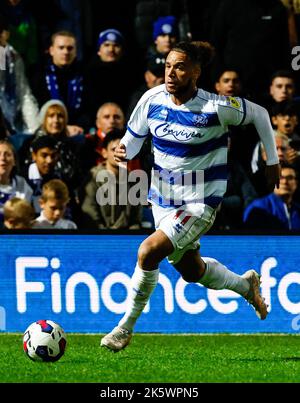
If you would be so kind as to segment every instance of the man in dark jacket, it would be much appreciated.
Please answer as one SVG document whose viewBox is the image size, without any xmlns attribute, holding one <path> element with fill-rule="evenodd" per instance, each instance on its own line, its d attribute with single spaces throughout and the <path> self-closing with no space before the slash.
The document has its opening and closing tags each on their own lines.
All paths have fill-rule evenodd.
<svg viewBox="0 0 300 403">
<path fill-rule="evenodd" d="M 66 106 L 69 118 L 69 134 L 74 135 L 83 132 L 83 128 L 88 130 L 88 120 L 85 114 L 83 94 L 84 87 L 82 70 L 80 65 L 76 58 L 76 39 L 73 33 L 65 31 L 60 31 L 52 35 L 52 43 L 49 49 L 49 60 L 42 70 L 36 73 L 35 77 L 32 82 L 32 86 L 33 92 L 38 101 L 40 107 L 49 100 L 53 99 L 57 99 L 63 102 Z"/>
<path fill-rule="evenodd" d="M 132 88 L 132 80 L 135 75 L 135 61 L 131 60 L 129 65 L 127 59 L 124 57 L 125 53 L 125 39 L 120 31 L 113 29 L 107 29 L 99 34 L 97 45 L 97 52 L 92 58 L 87 67 L 86 74 L 86 96 L 90 121 L 93 123 L 99 106 L 107 102 L 112 102 L 116 103 L 121 107 L 124 112 L 127 109 L 129 96 Z"/>
</svg>

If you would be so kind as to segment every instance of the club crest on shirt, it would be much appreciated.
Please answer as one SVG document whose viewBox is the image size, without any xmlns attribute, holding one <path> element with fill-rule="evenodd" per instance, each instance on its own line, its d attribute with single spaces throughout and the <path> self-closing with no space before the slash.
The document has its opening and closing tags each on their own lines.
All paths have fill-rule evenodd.
<svg viewBox="0 0 300 403">
<path fill-rule="evenodd" d="M 227 97 L 226 98 L 226 103 L 227 105 L 237 109 L 239 109 L 241 106 L 240 102 L 234 97 L 229 96 Z"/>
<path fill-rule="evenodd" d="M 195 114 L 193 117 L 193 123 L 195 127 L 203 127 L 207 126 L 208 122 L 208 116 L 204 114 L 198 115 Z"/>
</svg>

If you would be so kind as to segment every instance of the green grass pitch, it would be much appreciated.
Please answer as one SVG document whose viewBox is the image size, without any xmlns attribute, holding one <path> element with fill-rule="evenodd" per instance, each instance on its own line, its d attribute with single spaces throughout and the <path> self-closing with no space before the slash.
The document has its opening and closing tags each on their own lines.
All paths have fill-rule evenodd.
<svg viewBox="0 0 300 403">
<path fill-rule="evenodd" d="M 27 358 L 22 349 L 22 334 L 0 334 L 0 383 L 32 383 L 49 382 L 62 383 L 83 382 L 110 383 L 119 382 L 126 383 L 191 382 L 195 383 L 208 382 L 300 382 L 300 336 L 296 335 L 157 335 L 135 334 L 128 348 L 118 353 L 114 353 L 99 347 L 100 335 L 67 334 L 68 340 L 67 349 L 64 356 L 55 363 L 41 363 L 33 362 Z"/>
</svg>

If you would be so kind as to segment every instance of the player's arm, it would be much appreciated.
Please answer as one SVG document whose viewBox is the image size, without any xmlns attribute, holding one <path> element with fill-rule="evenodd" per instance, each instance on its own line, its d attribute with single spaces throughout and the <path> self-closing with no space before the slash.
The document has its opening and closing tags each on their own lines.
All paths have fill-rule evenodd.
<svg viewBox="0 0 300 403">
<path fill-rule="evenodd" d="M 143 136 L 136 135 L 129 129 L 128 128 L 124 136 L 121 140 L 119 145 L 116 148 L 114 152 L 114 158 L 116 162 L 121 162 L 129 160 L 135 157 L 139 152 L 144 142 L 147 135 Z"/>
<path fill-rule="evenodd" d="M 248 124 L 252 123 L 255 127 L 264 146 L 267 155 L 266 168 L 265 172 L 267 180 L 269 191 L 272 192 L 275 186 L 278 188 L 280 179 L 280 167 L 279 160 L 275 143 L 275 139 L 268 112 L 265 108 L 259 105 L 249 101 L 245 99 L 245 107 L 247 109 L 243 112 L 246 114 L 244 124 Z"/>
<path fill-rule="evenodd" d="M 149 94 L 151 90 L 149 90 L 140 99 L 132 113 L 128 123 L 126 132 L 124 136 L 121 140 L 119 146 L 115 149 L 114 153 L 114 157 L 115 161 L 120 162 L 130 160 L 136 156 L 139 152 L 147 136 L 149 131 L 148 126 L 147 117 L 149 105 Z"/>
</svg>

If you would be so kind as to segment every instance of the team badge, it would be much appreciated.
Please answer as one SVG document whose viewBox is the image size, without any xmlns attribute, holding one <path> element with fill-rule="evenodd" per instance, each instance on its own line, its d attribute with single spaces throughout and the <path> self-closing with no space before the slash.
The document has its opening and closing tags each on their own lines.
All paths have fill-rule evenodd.
<svg viewBox="0 0 300 403">
<path fill-rule="evenodd" d="M 202 127 L 207 126 L 208 120 L 208 119 L 207 115 L 203 114 L 199 115 L 194 115 L 193 118 L 193 123 L 195 127 Z"/>
</svg>

